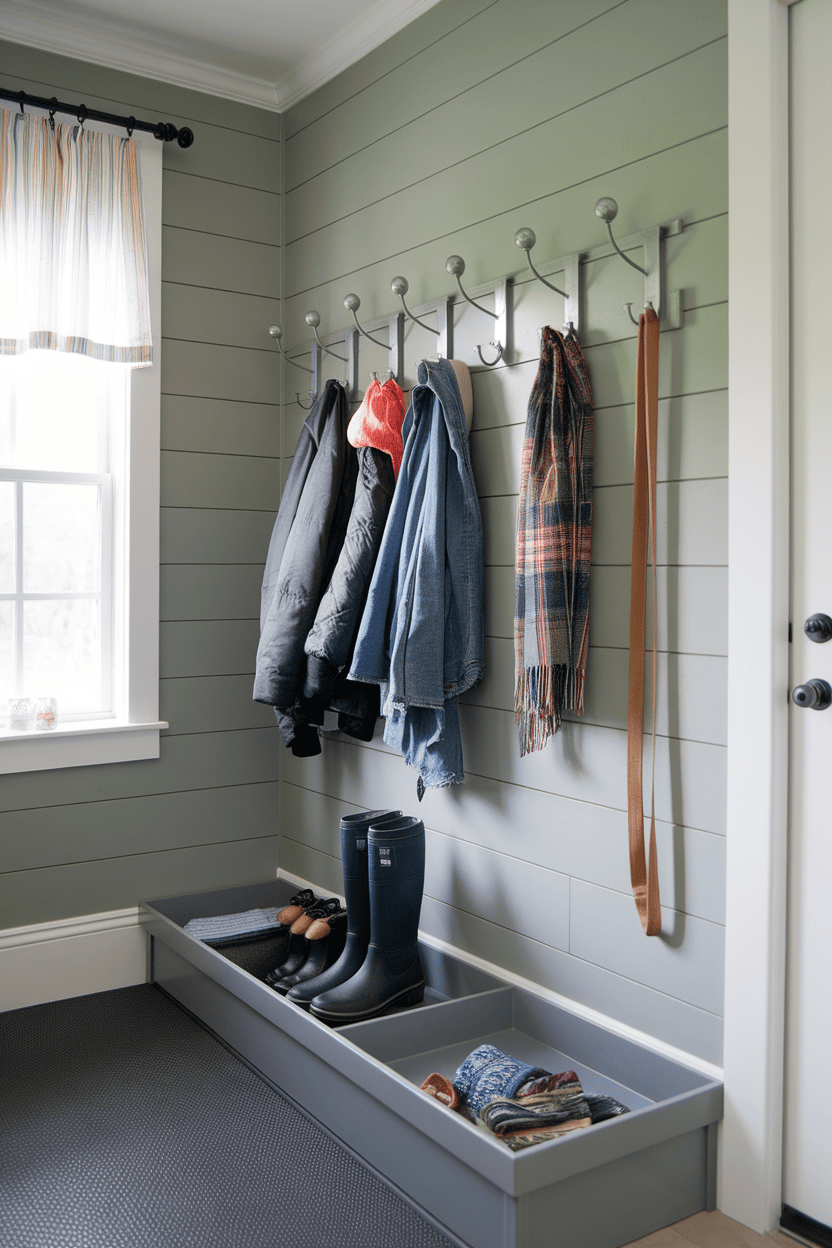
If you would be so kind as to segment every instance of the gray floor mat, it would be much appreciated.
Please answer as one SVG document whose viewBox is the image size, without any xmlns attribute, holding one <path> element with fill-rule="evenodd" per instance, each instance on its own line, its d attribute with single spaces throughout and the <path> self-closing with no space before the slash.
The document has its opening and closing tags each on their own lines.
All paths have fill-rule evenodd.
<svg viewBox="0 0 832 1248">
<path fill-rule="evenodd" d="M 311 1245 L 315 1248 L 452 1248 L 450 1241 L 305 1117 L 158 989 L 145 985 L 0 1014 L 0 1245 L 4 1248 L 270 1248 Z"/>
</svg>

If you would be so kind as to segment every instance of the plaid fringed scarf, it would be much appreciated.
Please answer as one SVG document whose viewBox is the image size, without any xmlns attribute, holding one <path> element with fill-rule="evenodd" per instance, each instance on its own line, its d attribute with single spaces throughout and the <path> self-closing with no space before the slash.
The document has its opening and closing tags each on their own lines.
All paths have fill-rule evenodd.
<svg viewBox="0 0 832 1248">
<path fill-rule="evenodd" d="M 530 399 L 522 456 L 517 539 L 515 629 L 516 671 L 515 720 L 518 725 L 521 756 L 543 747 L 560 726 L 564 709 L 583 713 L 588 637 L 589 589 L 592 524 L 593 442 L 592 392 L 586 364 L 576 338 L 546 327 L 543 331 L 540 364 Z"/>
</svg>

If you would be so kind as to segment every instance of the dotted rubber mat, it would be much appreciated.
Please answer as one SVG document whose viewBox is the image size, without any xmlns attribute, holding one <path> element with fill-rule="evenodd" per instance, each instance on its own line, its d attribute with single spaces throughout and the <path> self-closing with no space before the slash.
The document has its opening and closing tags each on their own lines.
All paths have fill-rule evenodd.
<svg viewBox="0 0 832 1248">
<path fill-rule="evenodd" d="M 0 1014 L 0 1246 L 6 1248 L 299 1248 L 453 1248 L 451 1242 L 155 987 L 143 985 Z"/>
</svg>

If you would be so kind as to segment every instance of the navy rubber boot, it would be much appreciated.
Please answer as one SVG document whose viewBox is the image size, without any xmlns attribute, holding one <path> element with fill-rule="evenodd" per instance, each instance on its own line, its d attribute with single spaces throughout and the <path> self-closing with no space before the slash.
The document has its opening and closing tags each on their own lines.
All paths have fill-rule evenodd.
<svg viewBox="0 0 832 1248">
<path fill-rule="evenodd" d="M 404 816 L 372 824 L 368 833 L 368 867 L 371 919 L 370 942 L 365 960 L 359 971 L 339 986 L 315 996 L 310 1005 L 310 1013 L 331 1025 L 352 1023 L 373 1017 L 391 1008 L 415 1005 L 423 1001 L 425 981 L 418 950 L 418 928 L 424 884 L 425 838 L 423 821 L 415 817 Z"/>
<path fill-rule="evenodd" d="M 360 969 L 366 956 L 370 938 L 370 904 L 367 839 L 369 827 L 374 823 L 402 816 L 400 811 L 386 810 L 373 811 L 344 815 L 340 821 L 340 829 L 345 898 L 348 928 L 344 949 L 337 961 L 312 981 L 298 983 L 289 990 L 287 998 L 306 1010 L 316 995 L 342 984 Z"/>
</svg>

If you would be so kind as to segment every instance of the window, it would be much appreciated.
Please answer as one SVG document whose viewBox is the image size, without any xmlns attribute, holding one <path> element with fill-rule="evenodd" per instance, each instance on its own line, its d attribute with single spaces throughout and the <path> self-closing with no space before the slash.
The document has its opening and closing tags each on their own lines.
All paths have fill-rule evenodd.
<svg viewBox="0 0 832 1248">
<path fill-rule="evenodd" d="M 61 351 L 32 349 L 0 356 L 0 773 L 159 756 L 158 645 L 159 387 L 161 208 L 161 144 L 151 136 L 133 137 L 139 146 L 147 238 L 154 365 L 138 368 Z M 10 697 L 56 697 L 59 723 L 55 732 L 12 732 L 4 715 Z M 0 337 L 7 341 L 11 332 L 0 309 Z M 94 131 L 125 136 L 115 128 L 96 125 Z"/>
</svg>

